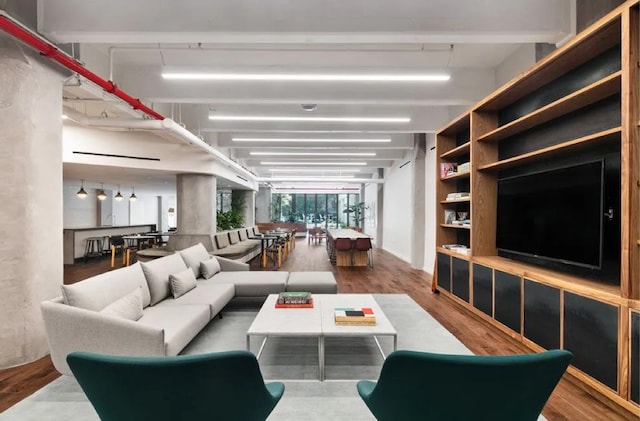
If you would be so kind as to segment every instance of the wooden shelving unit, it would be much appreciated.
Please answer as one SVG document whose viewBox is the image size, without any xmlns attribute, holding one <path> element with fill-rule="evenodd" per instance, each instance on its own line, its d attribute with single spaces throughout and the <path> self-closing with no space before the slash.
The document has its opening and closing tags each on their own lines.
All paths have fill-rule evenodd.
<svg viewBox="0 0 640 421">
<path fill-rule="evenodd" d="M 433 287 L 535 350 L 565 347 L 575 353 L 578 366 L 568 370 L 573 377 L 612 401 L 640 417 L 640 396 L 633 395 L 640 387 L 640 372 L 631 359 L 633 330 L 632 314 L 640 309 L 640 190 L 637 183 L 640 178 L 640 68 L 640 5 L 638 0 L 628 0 L 516 78 L 473 106 L 436 133 L 436 274 Z M 573 273 L 561 272 L 499 256 L 496 246 L 498 183 L 502 178 L 535 171 L 548 165 L 602 159 L 605 155 L 619 157 L 620 163 L 607 167 L 605 172 L 620 171 L 620 216 L 620 260 L 619 283 L 597 279 L 588 279 Z M 441 177 L 439 165 L 444 162 L 470 162 L 470 171 Z M 452 211 L 470 213 L 470 226 L 444 223 L 444 213 Z M 442 248 L 443 244 L 460 244 L 468 247 L 469 255 Z M 446 200 L 447 195 L 459 191 L 470 191 L 469 199 Z"/>
</svg>

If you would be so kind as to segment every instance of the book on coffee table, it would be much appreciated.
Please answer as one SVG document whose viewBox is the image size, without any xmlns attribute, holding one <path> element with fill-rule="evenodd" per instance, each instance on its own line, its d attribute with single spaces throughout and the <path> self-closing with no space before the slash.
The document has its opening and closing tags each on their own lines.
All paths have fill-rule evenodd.
<svg viewBox="0 0 640 421">
<path fill-rule="evenodd" d="M 276 308 L 313 308 L 313 300 L 312 296 L 310 292 L 283 292 L 278 295 L 275 305 Z"/>
<path fill-rule="evenodd" d="M 336 325 L 376 325 L 376 318 L 372 309 L 367 307 L 363 308 L 353 308 L 350 307 L 346 308 L 335 308 L 334 313 L 334 317 Z"/>
</svg>

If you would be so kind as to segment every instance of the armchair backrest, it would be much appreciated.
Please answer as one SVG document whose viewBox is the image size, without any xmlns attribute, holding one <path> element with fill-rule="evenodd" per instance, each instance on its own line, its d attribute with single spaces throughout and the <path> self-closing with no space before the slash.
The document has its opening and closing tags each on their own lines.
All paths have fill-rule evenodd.
<svg viewBox="0 0 640 421">
<path fill-rule="evenodd" d="M 358 384 L 358 391 L 369 408 L 379 421 L 394 420 L 429 420 L 448 419 L 452 420 L 475 419 L 510 420 L 536 420 L 549 397 L 565 371 L 572 357 L 570 351 L 554 350 L 536 354 L 501 356 L 450 355 L 408 351 L 398 351 L 391 353 L 385 361 L 377 384 L 363 381 Z"/>
<path fill-rule="evenodd" d="M 67 361 L 74 375 L 96 410 L 102 421 L 117 421 L 146 419 L 153 420 L 264 420 L 271 412 L 284 392 L 284 385 L 280 383 L 265 384 L 254 355 L 246 350 L 184 356 L 148 357 L 114 356 L 83 352 L 75 352 L 68 355 Z"/>
</svg>

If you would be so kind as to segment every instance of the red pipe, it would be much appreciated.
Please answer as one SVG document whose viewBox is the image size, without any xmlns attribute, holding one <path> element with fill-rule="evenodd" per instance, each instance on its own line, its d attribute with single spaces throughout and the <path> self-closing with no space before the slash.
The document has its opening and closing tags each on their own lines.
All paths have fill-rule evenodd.
<svg viewBox="0 0 640 421">
<path fill-rule="evenodd" d="M 139 110 L 158 120 L 163 120 L 166 118 L 144 104 L 138 99 L 131 96 L 118 88 L 114 82 L 102 78 L 89 70 L 74 58 L 61 51 L 56 47 L 40 37 L 35 35 L 10 19 L 0 14 L 0 28 L 11 35 L 33 48 L 37 50 L 43 55 L 57 62 L 63 66 L 84 77 L 100 87 L 107 92 L 120 98 L 133 107 L 134 110 Z"/>
</svg>

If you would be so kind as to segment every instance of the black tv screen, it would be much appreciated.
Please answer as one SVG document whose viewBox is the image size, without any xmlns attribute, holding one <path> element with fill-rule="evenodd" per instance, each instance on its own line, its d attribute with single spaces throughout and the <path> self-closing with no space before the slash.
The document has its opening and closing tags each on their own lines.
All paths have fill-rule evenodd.
<svg viewBox="0 0 640 421">
<path fill-rule="evenodd" d="M 538 260 L 597 269 L 601 268 L 602 258 L 603 182 L 604 160 L 498 180 L 497 234 L 496 243 L 499 250 L 508 252 L 516 258 L 520 255 L 534 258 Z"/>
</svg>

